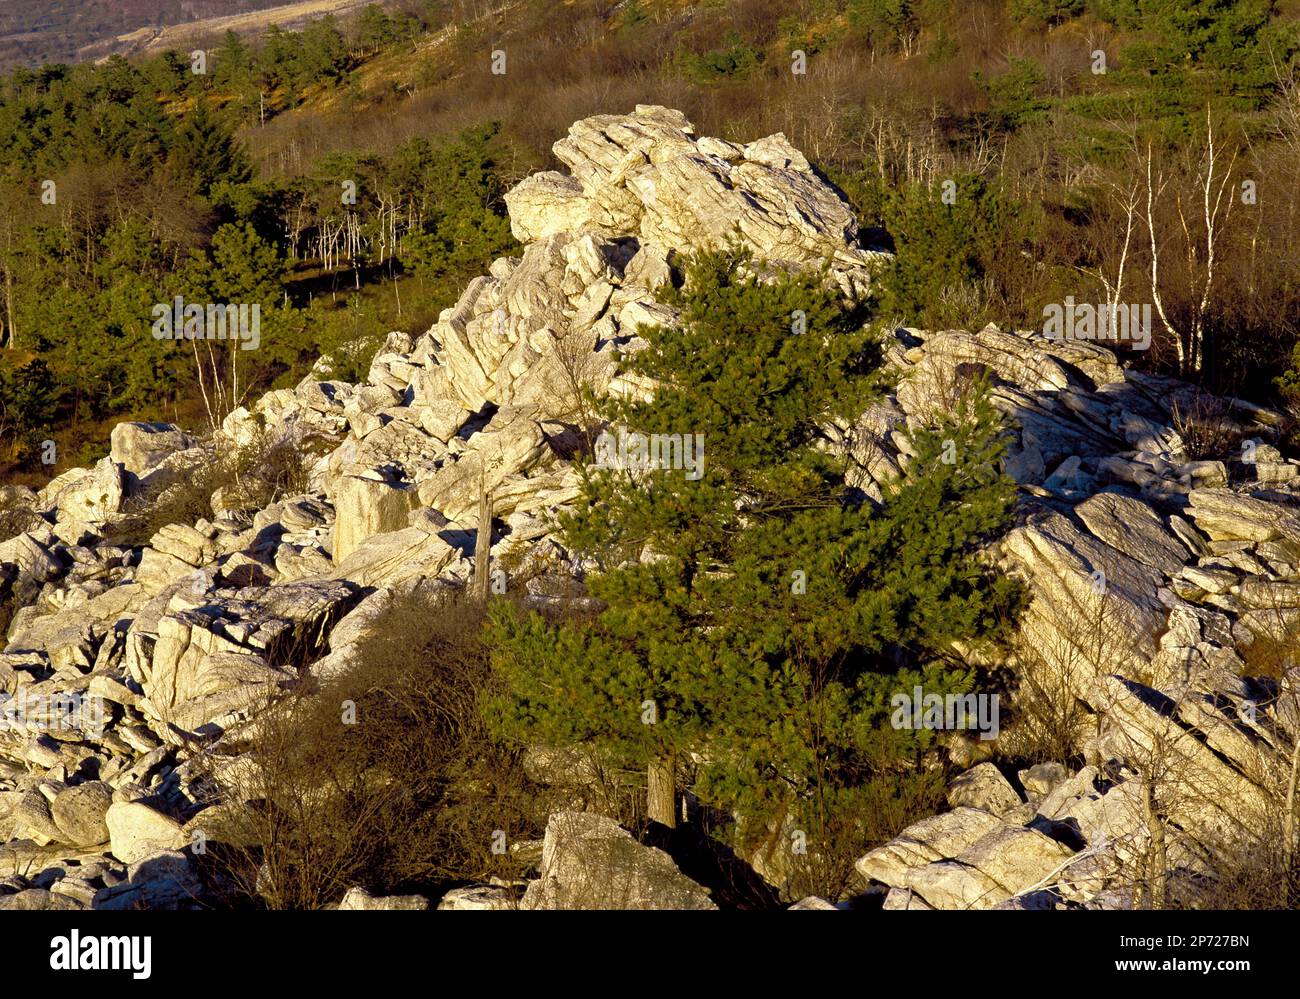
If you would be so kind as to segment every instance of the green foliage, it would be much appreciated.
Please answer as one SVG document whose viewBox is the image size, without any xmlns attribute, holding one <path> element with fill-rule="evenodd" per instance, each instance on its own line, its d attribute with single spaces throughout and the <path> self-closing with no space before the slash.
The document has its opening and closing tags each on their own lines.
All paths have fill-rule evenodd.
<svg viewBox="0 0 1300 999">
<path fill-rule="evenodd" d="M 206 102 L 200 102 L 178 130 L 169 158 L 169 165 L 175 177 L 188 179 L 192 192 L 206 197 L 217 182 L 239 184 L 246 183 L 251 177 L 252 171 L 243 152 L 230 133 L 209 109 Z"/>
<path fill-rule="evenodd" d="M 1026 22 L 1032 26 L 1055 26 L 1082 14 L 1087 6 L 1085 0 L 1010 0 L 1007 11 L 1013 19 L 1019 22 Z"/>
<path fill-rule="evenodd" d="M 1256 106 L 1265 98 L 1279 66 L 1286 67 L 1300 47 L 1300 30 L 1295 21 L 1274 20 L 1275 4 L 1270 0 L 1193 0 L 1172 4 L 1156 0 L 1097 0 L 1096 10 L 1100 17 L 1135 34 L 1136 39 L 1121 51 L 1127 70 L 1125 81 L 1145 81 L 1151 108 L 1195 110 L 1209 100 L 1217 102 L 1237 94 Z"/>
<path fill-rule="evenodd" d="M 650 345 L 627 360 L 630 371 L 663 381 L 654 403 L 607 399 L 607 415 L 646 434 L 703 434 L 707 458 L 704 474 L 696 481 L 670 471 L 637 485 L 622 470 L 588 467 L 577 511 L 560 522 L 570 543 L 610 569 L 590 582 L 593 594 L 610 605 L 597 632 L 568 626 L 553 630 L 534 618 L 516 624 L 521 657 L 538 641 L 559 643 L 554 667 L 567 672 L 560 689 L 583 691 L 570 702 L 523 697 L 510 710 L 561 742 L 601 736 L 624 754 L 644 760 L 696 741 L 708 709 L 690 690 L 706 669 L 699 657 L 725 659 L 735 652 L 717 648 L 697 632 L 721 584 L 711 570 L 734 561 L 737 533 L 745 516 L 773 516 L 788 503 L 832 502 L 829 461 L 811 448 L 818 422 L 866 397 L 854 373 L 868 366 L 871 345 L 813 277 L 786 278 L 768 286 L 736 275 L 744 255 L 724 254 L 702 258 L 688 269 L 685 289 L 666 294 L 685 316 L 682 328 L 645 330 Z M 648 697 L 659 701 L 658 724 L 642 725 L 639 705 Z M 792 314 L 803 311 L 810 334 L 792 333 Z M 653 550 L 656 559 L 620 568 L 626 558 Z M 529 672 L 522 661 L 516 675 L 523 693 Z M 740 495 L 750 498 L 742 509 L 735 506 Z"/>
<path fill-rule="evenodd" d="M 560 520 L 566 543 L 602 567 L 587 583 L 602 609 L 594 619 L 555 623 L 502 605 L 492 617 L 498 665 L 512 692 L 492 705 L 499 728 L 515 738 L 548 745 L 589 744 L 629 765 L 697 751 L 708 756 L 694 789 L 707 803 L 739 812 L 750 830 L 774 829 L 789 817 L 849 854 L 869 839 L 860 808 L 930 745 L 934 734 L 885 728 L 890 693 L 923 681 L 933 692 L 969 690 L 970 671 L 944 669 L 938 658 L 954 639 L 996 638 L 1018 606 L 1018 588 L 980 565 L 977 548 L 1008 521 L 1013 486 L 995 470 L 1001 453 L 999 416 L 977 391 L 952 409 L 937 428 L 917 435 L 914 469 L 878 509 L 846 503 L 844 455 L 823 446 L 821 427 L 834 417 L 854 416 L 881 386 L 878 345 L 813 275 L 757 280 L 747 255 L 732 251 L 699 257 L 687 265 L 683 287 L 663 294 L 683 317 L 679 327 L 641 330 L 648 345 L 626 360 L 627 368 L 659 384 L 654 400 L 607 399 L 604 412 L 616 424 L 646 434 L 703 434 L 706 462 L 698 480 L 665 468 L 644 473 L 588 466 L 576 511 Z M 921 787 L 909 778 L 894 788 L 905 797 Z"/>
<path fill-rule="evenodd" d="M 40 353 L 57 383 L 55 427 L 80 427 L 132 411 L 184 420 L 198 393 L 192 357 L 148 337 L 149 308 L 188 288 L 203 296 L 229 284 L 248 294 L 248 262 L 220 248 L 231 232 L 249 225 L 284 265 L 282 282 L 268 276 L 257 292 L 274 348 L 245 363 L 251 391 L 298 380 L 324 350 L 340 373 L 359 374 L 387 330 L 432 319 L 492 257 L 515 250 L 501 200 L 539 138 L 528 121 L 434 139 L 448 119 L 406 118 L 391 134 L 425 135 L 396 148 L 299 160 L 321 108 L 261 132 L 282 155 L 265 158 L 257 181 L 238 133 L 332 90 L 321 104 L 335 109 L 353 102 L 375 114 L 414 114 L 395 80 L 381 94 L 354 69 L 407 43 L 421 28 L 457 24 L 466 36 L 487 34 L 428 4 L 415 16 L 375 3 L 345 27 L 326 18 L 297 33 L 271 27 L 261 38 L 228 33 L 215 44 L 207 75 L 191 74 L 186 52 L 13 72 L 0 78 L 0 314 L 6 346 Z M 621 6 L 615 30 L 596 40 L 586 71 L 607 82 L 654 71 L 657 53 L 678 51 L 660 70 L 709 86 L 714 95 L 691 114 L 714 134 L 784 129 L 837 176 L 857 176 L 868 163 L 886 179 L 850 192 L 869 221 L 890 228 L 903 252 L 879 295 L 887 312 L 928 324 L 1033 321 L 1032 311 L 1077 285 L 1082 222 L 1096 213 L 1098 192 L 1061 181 L 1081 159 L 1089 171 L 1122 154 L 1113 122 L 1134 120 L 1159 146 L 1186 147 L 1206 106 L 1242 118 L 1257 173 L 1286 190 L 1283 113 L 1265 107 L 1295 64 L 1298 25 L 1286 8 L 1255 0 L 1199 0 L 1179 6 L 1151 0 L 1097 0 L 1088 9 L 1117 28 L 1109 73 L 1100 78 L 1051 58 L 1052 86 L 1030 59 L 995 73 L 973 23 L 949 0 L 813 0 L 780 10 L 753 4 L 729 22 L 725 2 L 701 6 L 690 23 L 660 22 L 643 0 Z M 875 107 L 850 76 L 831 72 L 801 81 L 808 108 L 790 119 L 774 89 L 787 73 L 761 72 L 762 59 L 794 48 L 823 53 L 828 69 L 864 54 L 903 65 L 920 50 L 930 64 L 979 59 L 978 93 L 973 97 L 960 67 L 932 71 L 933 83 L 907 82 L 917 99 Z M 927 163 L 977 164 L 1000 194 L 991 216 L 962 201 L 941 214 L 905 184 L 917 175 L 913 152 L 923 147 Z M 1238 364 L 1264 383 L 1276 378 L 1291 326 L 1272 336 L 1241 333 Z M 1079 0 L 1014 0 L 1009 12 L 1025 24 L 1054 23 L 1078 13 Z M 1238 294 L 1220 324 L 1235 331 L 1262 327 L 1239 312 L 1287 312 Z M 430 73 L 440 88 L 465 68 L 453 52 Z M 358 204 L 340 205 L 338 184 L 344 178 L 357 182 Z M 58 205 L 41 204 L 38 186 L 47 177 L 58 184 Z M 1231 263 L 1218 269 L 1239 287 L 1259 288 Z M 593 24 L 594 13 L 565 8 L 574 24 Z M 560 93 L 593 92 L 565 76 Z M 526 17 L 550 17 L 546 4 L 529 4 Z M 1235 261 L 1243 252 L 1235 240 L 1223 247 Z M 1279 273 L 1273 285 L 1294 288 L 1294 279 Z M 1000 149 L 994 163 L 973 153 Z"/>
<path fill-rule="evenodd" d="M 455 140 L 435 148 L 425 140 L 414 140 L 397 152 L 392 170 L 420 190 L 428 205 L 426 225 L 411 240 L 410 260 L 414 273 L 430 278 L 449 291 L 479 271 L 483 262 L 505 254 L 515 247 L 504 205 L 505 186 L 499 167 L 497 138 L 500 127 L 494 124 L 464 131 Z"/>
<path fill-rule="evenodd" d="M 60 68 L 36 77 L 19 74 L 0 83 L 0 148 L 9 158 L 0 175 L 0 270 L 6 291 L 2 320 L 14 346 L 40 351 L 54 377 L 65 427 L 127 412 L 157 412 L 198 396 L 194 354 L 185 343 L 155 340 L 149 332 L 153 307 L 181 295 L 193 303 L 259 304 L 262 308 L 262 345 L 232 359 L 241 384 L 256 393 L 284 378 L 293 385 L 327 352 L 338 372 L 363 377 L 371 354 L 388 331 L 404 321 L 394 282 L 405 274 L 418 284 L 413 320 L 427 324 L 493 258 L 515 248 L 505 213 L 497 126 L 480 126 L 443 142 L 415 139 L 389 156 L 323 158 L 304 178 L 252 181 L 252 165 L 234 134 L 229 107 L 195 85 L 186 63 L 164 57 L 144 69 L 116 59 L 100 67 Z M 357 271 L 384 264 L 388 295 L 354 295 L 340 308 L 314 306 L 319 289 L 294 283 L 304 243 L 316 250 L 345 225 L 359 227 L 359 252 L 339 262 Z M 303 57 L 299 37 L 272 32 L 260 48 L 231 35 L 219 47 L 213 69 L 221 88 L 255 87 L 258 61 L 284 56 L 285 86 Z M 186 103 L 174 118 L 162 113 L 157 86 L 167 86 Z M 57 203 L 42 204 L 33 177 L 50 177 L 57 187 Z M 360 204 L 340 205 L 340 178 L 358 183 Z M 321 53 L 338 52 L 327 27 L 311 35 Z M 393 205 L 400 206 L 399 227 L 392 227 Z"/>
<path fill-rule="evenodd" d="M 1294 408 L 1300 409 L 1300 342 L 1293 347 L 1290 357 L 1290 366 L 1280 375 L 1275 380 L 1276 387 Z"/>
<path fill-rule="evenodd" d="M 957 317 L 944 315 L 946 294 L 981 280 L 989 268 L 989 255 L 1010 220 L 998 194 L 976 175 L 959 175 L 951 178 L 951 204 L 945 203 L 943 185 L 932 189 L 912 184 L 886 195 L 882 209 L 886 225 L 895 242 L 895 256 L 881 273 L 877 293 L 880 314 L 889 321 L 900 320 L 925 327 L 942 326 L 943 320 L 977 327 L 979 316 Z"/>
<path fill-rule="evenodd" d="M 833 42 L 843 37 L 844 32 L 837 19 L 833 18 L 834 4 L 829 0 L 813 4 L 805 17 L 790 15 L 782 18 L 777 25 L 777 31 L 784 41 L 782 46 L 788 51 L 800 50 L 811 56 L 825 49 Z"/>
<path fill-rule="evenodd" d="M 357 38 L 362 47 L 369 51 L 377 51 L 396 40 L 400 29 L 398 22 L 387 13 L 382 6 L 371 3 L 363 10 L 357 21 L 356 28 Z"/>
<path fill-rule="evenodd" d="M 52 373 L 43 360 L 34 359 L 16 369 L 4 358 L 0 356 L 0 444 L 8 450 L 10 459 L 34 451 L 36 433 L 45 431 L 53 419 L 57 397 L 57 387 Z"/>
<path fill-rule="evenodd" d="M 988 97 L 990 106 L 988 114 L 998 131 L 1011 132 L 1040 118 L 1049 105 L 1038 93 L 1047 79 L 1041 67 L 1035 60 L 1013 58 L 1006 72 L 993 77 L 987 77 L 977 71 L 973 76 L 975 83 Z"/>
<path fill-rule="evenodd" d="M 210 279 L 206 282 L 207 300 L 219 302 L 258 303 L 269 306 L 280 300 L 285 267 L 279 248 L 259 235 L 250 223 L 222 226 L 212 239 Z"/>
<path fill-rule="evenodd" d="M 953 36 L 944 25 L 940 24 L 936 29 L 931 43 L 926 53 L 926 61 L 932 65 L 941 65 L 950 61 L 956 57 L 959 51 L 959 44 Z"/>
<path fill-rule="evenodd" d="M 251 86 L 256 58 L 251 48 L 237 32 L 228 30 L 215 51 L 213 71 L 215 81 L 218 86 L 240 89 L 245 89 Z"/>
<path fill-rule="evenodd" d="M 874 47 L 888 49 L 898 48 L 908 39 L 916 35 L 920 28 L 916 5 L 909 0 L 849 0 L 846 6 L 846 16 L 850 29 L 865 39 Z"/>
<path fill-rule="evenodd" d="M 722 47 L 702 53 L 696 53 L 684 48 L 679 49 L 674 61 L 677 68 L 690 81 L 700 85 L 706 85 L 726 79 L 742 79 L 757 69 L 763 61 L 763 54 L 756 48 L 748 44 L 740 33 L 732 30 L 723 37 Z"/>
<path fill-rule="evenodd" d="M 644 24 L 649 20 L 649 16 L 639 0 L 631 0 L 623 6 L 619 26 L 623 29 L 634 29 Z"/>
<path fill-rule="evenodd" d="M 297 84 L 303 85 L 310 81 L 336 82 L 342 78 L 350 66 L 350 59 L 346 42 L 334 16 L 328 13 L 324 18 L 312 22 L 301 32 L 296 56 L 292 64 L 292 72 Z"/>
</svg>

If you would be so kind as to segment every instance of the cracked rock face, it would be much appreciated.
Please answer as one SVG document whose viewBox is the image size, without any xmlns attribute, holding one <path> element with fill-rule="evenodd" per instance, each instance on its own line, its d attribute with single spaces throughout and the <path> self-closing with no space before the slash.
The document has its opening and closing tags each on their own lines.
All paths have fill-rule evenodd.
<svg viewBox="0 0 1300 999">
<path fill-rule="evenodd" d="M 817 265 L 829 258 L 850 266 L 868 266 L 872 256 L 855 248 L 858 225 L 847 205 L 817 176 L 803 155 L 779 133 L 743 146 L 697 135 L 681 112 L 657 106 L 639 106 L 633 115 L 600 115 L 577 122 L 552 149 L 569 174 L 550 172 L 529 177 L 507 195 L 514 235 L 525 243 L 561 233 L 594 232 L 635 235 L 642 243 L 681 249 L 717 248 L 738 233 L 762 258 Z"/>
<path fill-rule="evenodd" d="M 781 135 L 741 145 L 698 135 L 679 111 L 641 106 L 631 115 L 601 115 L 575 123 L 554 151 L 567 170 L 528 177 L 506 196 L 521 255 L 495 261 L 423 335 L 391 334 L 360 385 L 309 380 L 232 412 L 212 440 L 166 424 L 122 423 L 106 460 L 62 475 L 39 493 L 8 488 L 3 497 L 26 510 L 23 532 L 0 540 L 0 591 L 18 607 L 0 651 L 0 908 L 188 906 L 197 888 L 187 835 L 207 804 L 189 783 L 194 754 L 250 722 L 275 693 L 302 680 L 289 665 L 306 659 L 309 679 L 337 676 L 395 595 L 463 586 L 469 578 L 481 488 L 494 494 L 493 554 L 562 568 L 571 562 L 546 520 L 578 494 L 571 447 L 574 376 L 599 390 L 640 395 L 654 390 L 616 373 L 616 354 L 639 348 L 638 327 L 677 321 L 655 295 L 687 253 L 735 239 L 772 267 L 828 266 L 845 294 L 861 295 L 881 254 L 861 248 L 851 210 Z M 905 379 L 850 426 L 826 427 L 828 441 L 852 457 L 850 484 L 875 501 L 910 462 L 905 432 L 945 406 L 969 370 L 988 373 L 994 402 L 1009 418 L 1007 470 L 1021 486 L 1016 527 L 988 555 L 1027 583 L 1032 599 L 1013 669 L 1034 670 L 1085 710 L 1076 748 L 1089 764 L 1074 775 L 1060 767 L 1010 774 L 984 763 L 953 783 L 949 812 L 923 820 L 857 862 L 863 881 L 888 887 L 886 908 L 1120 906 L 1133 902 L 1125 877 L 1150 844 L 1142 792 L 1157 754 L 1171 870 L 1201 874 L 1206 850 L 1230 849 L 1264 825 L 1289 748 L 1300 734 L 1300 707 L 1273 682 L 1242 676 L 1250 642 L 1288 639 L 1300 625 L 1300 468 L 1268 445 L 1278 415 L 1235 399 L 1224 404 L 1241 437 L 1256 440 L 1253 463 L 1189 454 L 1173 413 L 1195 390 L 1182 383 L 1129 371 L 1105 348 L 992 328 L 979 331 L 897 331 L 886 354 Z M 459 889 L 446 908 L 552 908 L 596 904 L 709 908 L 716 904 L 663 854 L 642 846 L 607 819 L 557 812 L 542 847 L 541 877 L 521 895 L 500 885 Z M 307 491 L 255 509 L 233 490 L 213 496 L 211 519 L 164 526 L 143 546 L 104 541 L 127 501 L 147 487 L 172 485 L 217 449 L 267 439 L 314 454 Z M 592 865 L 623 870 L 636 891 L 619 899 L 592 893 Z M 411 908 L 423 903 L 356 893 L 348 907 Z"/>
<path fill-rule="evenodd" d="M 1093 763 L 1069 781 L 1069 793 L 1036 794 L 1028 782 L 1018 791 L 983 763 L 953 784 L 954 811 L 916 824 L 857 864 L 864 881 L 889 886 L 886 908 L 1129 906 L 1133 903 L 1133 874 L 1153 842 L 1143 788 L 1154 786 L 1170 881 L 1215 873 L 1207 857 L 1250 850 L 1269 836 L 1269 818 L 1284 794 L 1290 751 L 1300 733 L 1294 704 L 1300 673 L 1293 662 L 1281 681 L 1248 676 L 1243 655 L 1255 641 L 1296 640 L 1300 591 L 1300 492 L 1273 465 L 1298 466 L 1267 453 L 1265 468 L 1192 460 L 1176 428 L 1175 407 L 1191 387 L 1120 368 L 1111 352 L 1090 344 L 1061 344 L 990 328 L 977 333 L 900 330 L 889 357 L 908 376 L 885 404 L 895 417 L 859 425 L 860 484 L 870 495 L 907 460 L 891 427 L 941 407 L 963 364 L 976 364 L 991 375 L 993 401 L 1012 421 L 1007 470 L 1022 484 L 1016 527 L 989 553 L 1003 569 L 1026 581 L 1032 601 L 1022 623 L 1016 667 L 1084 709 L 1086 722 L 1076 747 Z M 1248 403 L 1224 401 L 1244 439 L 1265 439 L 1279 417 Z"/>
</svg>

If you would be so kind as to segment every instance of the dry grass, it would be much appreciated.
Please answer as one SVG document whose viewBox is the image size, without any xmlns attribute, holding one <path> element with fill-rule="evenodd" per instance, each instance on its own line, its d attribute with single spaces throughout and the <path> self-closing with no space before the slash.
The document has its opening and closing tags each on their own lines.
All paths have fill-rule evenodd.
<svg viewBox="0 0 1300 999">
<path fill-rule="evenodd" d="M 1231 418 L 1228 406 L 1222 399 L 1209 393 L 1196 391 L 1188 403 L 1175 400 L 1171 408 L 1171 417 L 1174 428 L 1184 442 L 1189 460 L 1204 460 L 1222 458 L 1239 452 L 1240 432 Z"/>
</svg>

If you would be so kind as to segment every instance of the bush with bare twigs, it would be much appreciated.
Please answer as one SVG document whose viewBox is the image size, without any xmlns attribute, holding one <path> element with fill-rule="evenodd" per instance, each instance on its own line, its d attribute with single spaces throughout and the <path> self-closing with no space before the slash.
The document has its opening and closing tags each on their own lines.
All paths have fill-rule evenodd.
<svg viewBox="0 0 1300 999">
<path fill-rule="evenodd" d="M 221 804 L 211 828 L 229 878 L 244 894 L 273 909 L 316 909 L 337 901 L 349 886 L 360 885 L 382 893 L 411 890 L 433 894 L 454 883 L 520 876 L 524 866 L 508 845 L 539 836 L 546 817 L 514 754 L 491 739 L 481 721 L 477 705 L 493 680 L 481 636 L 481 608 L 455 597 L 435 598 L 418 592 L 395 600 L 377 622 L 348 671 L 313 691 L 305 687 L 259 718 L 246 735 L 248 755 L 235 761 L 213 760 L 212 783 Z"/>
<path fill-rule="evenodd" d="M 1227 404 L 1220 398 L 1209 393 L 1196 391 L 1189 402 L 1173 401 L 1171 412 L 1173 426 L 1184 443 L 1189 460 L 1200 460 L 1222 458 L 1236 450 L 1240 437 L 1240 432 L 1231 418 Z"/>
</svg>

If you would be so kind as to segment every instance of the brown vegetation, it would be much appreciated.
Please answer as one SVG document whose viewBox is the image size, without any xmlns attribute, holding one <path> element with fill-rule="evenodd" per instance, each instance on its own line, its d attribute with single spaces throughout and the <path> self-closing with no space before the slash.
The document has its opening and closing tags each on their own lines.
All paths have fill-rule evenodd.
<svg viewBox="0 0 1300 999">
<path fill-rule="evenodd" d="M 509 845 L 538 837 L 547 813 L 544 800 L 530 788 L 517 756 L 488 737 L 477 708 L 492 681 L 488 652 L 481 639 L 481 609 L 470 601 L 417 595 L 398 601 L 380 618 L 347 672 L 315 689 L 305 687 L 265 714 L 244 734 L 245 758 L 213 761 L 213 785 L 227 802 L 212 829 L 228 875 L 241 890 L 271 908 L 318 908 L 337 901 L 348 887 L 359 884 L 383 894 L 521 875 L 525 863 Z"/>
</svg>

